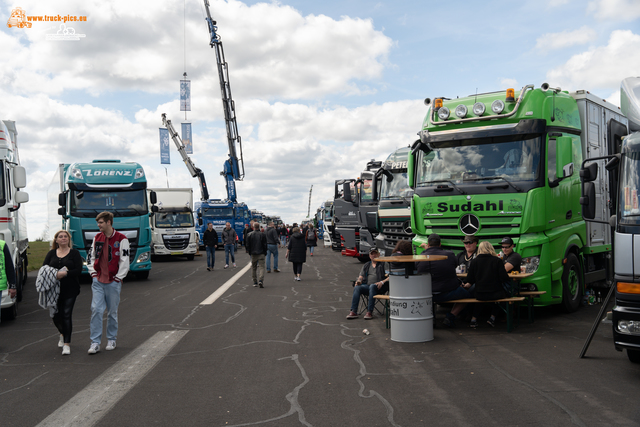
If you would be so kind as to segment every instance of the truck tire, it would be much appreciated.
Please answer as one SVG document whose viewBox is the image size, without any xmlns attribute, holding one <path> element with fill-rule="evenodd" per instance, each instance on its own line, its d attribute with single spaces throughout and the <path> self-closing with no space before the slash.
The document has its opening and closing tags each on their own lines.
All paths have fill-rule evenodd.
<svg viewBox="0 0 640 427">
<path fill-rule="evenodd" d="M 361 263 L 365 263 L 369 261 L 370 259 L 368 255 L 360 255 L 362 256 L 358 256 L 358 259 Z"/>
<path fill-rule="evenodd" d="M 627 349 L 627 351 L 628 359 L 633 363 L 640 363 L 640 350 L 635 350 Z"/>
<path fill-rule="evenodd" d="M 136 277 L 140 280 L 144 280 L 148 279 L 150 271 L 148 270 L 146 271 L 144 271 L 136 273 Z"/>
<path fill-rule="evenodd" d="M 23 263 L 21 260 L 16 273 L 16 300 L 17 302 L 21 302 L 23 297 Z"/>
<path fill-rule="evenodd" d="M 189 261 L 193 261 L 194 259 L 194 254 L 190 254 L 186 256 L 187 260 Z"/>
<path fill-rule="evenodd" d="M 582 301 L 583 289 L 583 281 L 580 264 L 576 255 L 570 252 L 567 257 L 567 261 L 564 267 L 562 278 L 563 293 L 562 306 L 567 313 L 571 313 L 576 311 L 579 308 Z"/>
<path fill-rule="evenodd" d="M 1 310 L 1 316 L 3 321 L 6 321 L 15 320 L 17 316 L 17 301 L 14 305 L 8 308 L 4 309 Z"/>
</svg>

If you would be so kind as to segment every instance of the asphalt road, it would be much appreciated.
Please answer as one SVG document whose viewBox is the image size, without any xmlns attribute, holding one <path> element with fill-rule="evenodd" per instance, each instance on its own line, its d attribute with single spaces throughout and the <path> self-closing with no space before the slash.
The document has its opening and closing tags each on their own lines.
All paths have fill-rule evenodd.
<svg viewBox="0 0 640 427">
<path fill-rule="evenodd" d="M 149 280 L 124 282 L 119 313 L 118 348 L 102 352 L 88 356 L 91 288 L 85 284 L 75 306 L 72 355 L 62 357 L 57 346 L 58 334 L 46 311 L 39 307 L 32 272 L 16 321 L 0 323 L 0 419 L 3 426 L 67 425 L 130 426 L 226 426 L 237 425 L 288 426 L 454 426 L 525 425 L 566 426 L 640 425 L 640 365 L 635 365 L 613 348 L 610 325 L 601 325 L 584 359 L 577 358 L 600 306 L 583 307 L 575 314 L 564 314 L 552 309 L 537 309 L 535 324 L 522 319 L 518 328 L 508 335 L 505 323 L 472 330 L 462 323 L 455 329 L 436 328 L 434 342 L 409 344 L 393 342 L 382 318 L 347 320 L 352 290 L 349 280 L 355 278 L 362 264 L 323 247 L 304 265 L 301 282 L 294 282 L 290 264 L 285 264 L 281 254 L 280 273 L 266 274 L 265 289 L 253 288 L 250 271 L 245 272 L 212 305 L 200 303 L 239 273 L 250 260 L 243 250 L 237 256 L 238 268 L 222 269 L 225 253 L 218 251 L 215 271 L 207 272 L 204 256 L 191 261 L 174 259 L 154 263 Z"/>
</svg>

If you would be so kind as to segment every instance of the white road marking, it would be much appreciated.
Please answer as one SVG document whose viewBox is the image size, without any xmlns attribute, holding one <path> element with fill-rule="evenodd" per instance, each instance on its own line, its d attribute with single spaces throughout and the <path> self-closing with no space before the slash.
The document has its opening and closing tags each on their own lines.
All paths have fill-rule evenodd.
<svg viewBox="0 0 640 427">
<path fill-rule="evenodd" d="M 86 387 L 40 423 L 37 427 L 44 426 L 92 426 L 99 422 L 118 401 L 133 387 L 185 336 L 188 331 L 183 330 L 163 331 L 157 333 L 93 381 Z M 90 357 L 99 358 L 100 354 Z"/>
<path fill-rule="evenodd" d="M 202 305 L 208 305 L 212 304 L 219 298 L 243 275 L 250 269 L 252 263 L 249 263 L 230 279 L 213 293 L 199 304 Z"/>
</svg>

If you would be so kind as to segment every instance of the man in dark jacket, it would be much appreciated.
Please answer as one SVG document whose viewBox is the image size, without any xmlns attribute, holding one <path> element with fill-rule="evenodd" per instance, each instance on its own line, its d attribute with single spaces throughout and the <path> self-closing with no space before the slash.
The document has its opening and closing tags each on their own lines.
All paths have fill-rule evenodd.
<svg viewBox="0 0 640 427">
<path fill-rule="evenodd" d="M 362 268 L 355 284 L 352 299 L 351 310 L 346 319 L 354 319 L 358 317 L 357 312 L 361 294 L 368 295 L 368 303 L 367 312 L 363 319 L 367 320 L 374 319 L 373 312 L 375 302 L 374 295 L 383 294 L 387 292 L 389 288 L 389 278 L 385 272 L 384 263 L 375 261 L 380 255 L 377 248 L 372 248 L 369 253 L 370 261 L 364 264 Z"/>
<path fill-rule="evenodd" d="M 431 277 L 433 297 L 433 303 L 439 303 L 452 300 L 474 297 L 469 289 L 469 284 L 462 285 L 458 279 L 456 274 L 457 260 L 453 252 L 441 249 L 441 237 L 433 232 L 428 238 L 427 244 L 422 244 L 421 247 L 426 248 L 420 255 L 442 255 L 447 257 L 447 260 L 437 261 L 424 261 L 417 264 L 417 273 L 430 273 Z M 454 327 L 456 317 L 465 305 L 459 304 L 454 304 L 451 312 L 447 314 L 443 324 L 446 327 Z"/>
<path fill-rule="evenodd" d="M 246 246 L 248 251 L 251 256 L 252 270 L 252 276 L 254 283 L 254 287 L 258 287 L 263 288 L 264 273 L 265 267 L 265 258 L 267 251 L 267 238 L 264 233 L 260 233 L 260 225 L 257 223 L 254 224 L 254 231 L 248 235 Z"/>
<path fill-rule="evenodd" d="M 213 227 L 213 223 L 209 223 L 208 226 L 203 235 L 203 244 L 205 245 L 207 257 L 207 270 L 210 271 L 214 269 L 215 259 L 215 253 L 218 243 L 218 237 L 217 233 Z"/>
<path fill-rule="evenodd" d="M 231 226 L 230 222 L 225 223 L 225 228 L 222 232 L 222 243 L 224 244 L 225 254 L 225 269 L 229 267 L 229 254 L 231 254 L 231 260 L 233 264 L 233 267 L 236 267 L 234 251 L 235 251 L 235 244 L 237 240 L 237 235 L 235 231 Z"/>
<path fill-rule="evenodd" d="M 278 268 L 278 249 L 280 245 L 280 241 L 278 235 L 274 222 L 270 222 L 267 228 L 266 233 L 267 244 L 266 265 L 266 269 L 267 273 L 271 273 L 271 255 L 273 255 L 274 263 L 273 261 L 274 272 L 281 272 Z"/>
</svg>

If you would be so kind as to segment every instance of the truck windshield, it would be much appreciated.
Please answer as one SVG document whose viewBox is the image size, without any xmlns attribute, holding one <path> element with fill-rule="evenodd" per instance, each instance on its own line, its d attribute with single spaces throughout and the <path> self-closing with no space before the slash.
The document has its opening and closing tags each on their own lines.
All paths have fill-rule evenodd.
<svg viewBox="0 0 640 427">
<path fill-rule="evenodd" d="M 193 227 L 194 225 L 192 212 L 188 211 L 182 211 L 180 212 L 159 212 L 154 215 L 155 220 L 155 224 L 157 228 L 176 228 Z"/>
<path fill-rule="evenodd" d="M 380 195 L 381 200 L 390 199 L 405 198 L 410 197 L 413 191 L 408 184 L 407 172 L 398 171 L 394 172 L 392 170 L 393 179 L 389 182 L 385 176 L 382 176 L 382 181 Z"/>
<path fill-rule="evenodd" d="M 126 217 L 139 216 L 148 214 L 148 210 L 146 196 L 146 190 L 137 190 L 125 191 L 121 190 L 115 191 L 79 191 L 75 190 L 71 191 L 70 212 L 72 216 L 85 217 L 94 217 L 101 212 L 106 211 L 112 212 L 114 216 Z"/>
<path fill-rule="evenodd" d="M 449 181 L 458 184 L 465 182 L 474 182 L 484 184 L 496 180 L 521 181 L 537 181 L 539 174 L 539 168 L 541 153 L 541 137 L 536 137 L 525 139 L 515 139 L 509 136 L 510 140 L 502 141 L 486 138 L 438 143 L 435 149 L 427 154 L 422 152 L 417 165 L 417 187 L 423 187 Z"/>
<path fill-rule="evenodd" d="M 231 208 L 210 208 L 206 209 L 203 209 L 203 216 L 206 218 L 229 218 L 233 217 L 233 209 Z"/>
<path fill-rule="evenodd" d="M 630 152 L 622 157 L 621 173 L 619 187 L 620 193 L 618 198 L 620 217 L 619 223 L 626 225 L 640 225 L 640 208 L 638 198 L 638 189 L 640 186 L 640 152 Z"/>
<path fill-rule="evenodd" d="M 363 180 L 363 182 L 360 188 L 361 197 L 361 201 L 365 202 L 369 202 L 373 200 L 372 181 L 371 179 L 365 179 L 367 180 Z"/>
</svg>

